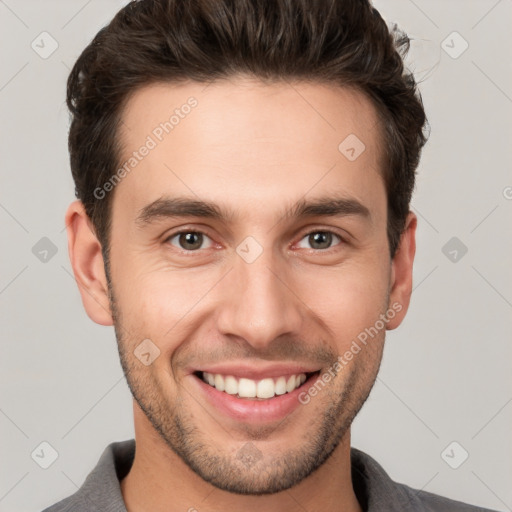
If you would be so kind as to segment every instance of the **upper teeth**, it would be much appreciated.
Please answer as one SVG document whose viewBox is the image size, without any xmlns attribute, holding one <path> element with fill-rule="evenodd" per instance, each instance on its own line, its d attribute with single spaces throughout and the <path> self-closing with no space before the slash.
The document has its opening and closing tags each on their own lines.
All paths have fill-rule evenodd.
<svg viewBox="0 0 512 512">
<path fill-rule="evenodd" d="M 220 391 L 246 398 L 271 398 L 277 395 L 282 395 L 299 387 L 306 379 L 305 373 L 293 375 L 288 377 L 284 376 L 275 379 L 267 378 L 257 381 L 245 378 L 237 378 L 230 375 L 224 376 L 220 374 L 214 374 L 206 372 L 202 372 L 202 377 L 204 381 Z"/>
</svg>

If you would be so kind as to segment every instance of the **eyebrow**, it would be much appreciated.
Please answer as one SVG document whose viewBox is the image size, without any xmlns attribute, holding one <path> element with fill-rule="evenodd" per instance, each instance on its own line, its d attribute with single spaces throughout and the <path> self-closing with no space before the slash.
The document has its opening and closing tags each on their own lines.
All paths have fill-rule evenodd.
<svg viewBox="0 0 512 512">
<path fill-rule="evenodd" d="M 164 218 L 193 217 L 207 218 L 226 222 L 233 222 L 236 218 L 236 212 L 209 201 L 185 197 L 162 197 L 143 207 L 136 218 L 136 224 L 142 227 Z M 282 220 L 293 218 L 299 219 L 320 216 L 324 217 L 337 216 L 341 217 L 352 216 L 359 216 L 366 219 L 371 217 L 369 209 L 356 199 L 352 198 L 327 196 L 307 201 L 303 199 L 298 201 L 282 215 Z"/>
</svg>

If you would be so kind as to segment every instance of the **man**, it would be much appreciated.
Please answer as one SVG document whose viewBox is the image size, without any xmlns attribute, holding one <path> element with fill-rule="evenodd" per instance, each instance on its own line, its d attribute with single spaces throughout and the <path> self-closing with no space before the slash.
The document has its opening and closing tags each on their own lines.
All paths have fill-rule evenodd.
<svg viewBox="0 0 512 512">
<path fill-rule="evenodd" d="M 71 262 L 87 314 L 97 324 L 114 325 L 123 369 L 134 400 L 135 440 L 110 444 L 80 490 L 46 511 L 296 511 L 478 510 L 471 506 L 395 483 L 372 457 L 350 446 L 350 425 L 372 390 L 380 365 L 386 331 L 398 327 L 409 309 L 417 218 L 409 209 L 415 171 L 425 139 L 426 119 L 413 77 L 402 67 L 408 39 L 388 28 L 376 10 L 363 0 L 235 0 L 143 0 L 126 5 L 81 54 L 68 79 L 68 104 L 73 117 L 68 141 L 78 201 L 71 203 L 66 215 Z"/>
</svg>

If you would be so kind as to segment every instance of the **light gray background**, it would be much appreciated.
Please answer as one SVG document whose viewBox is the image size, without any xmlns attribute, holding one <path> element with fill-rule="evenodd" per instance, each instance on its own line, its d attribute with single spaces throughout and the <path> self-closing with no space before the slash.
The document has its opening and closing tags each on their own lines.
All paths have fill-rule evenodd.
<svg viewBox="0 0 512 512">
<path fill-rule="evenodd" d="M 512 69 L 511 65 L 512 4 L 511 0 L 381 0 L 375 3 L 387 20 L 397 22 L 415 39 L 411 54 L 433 132 L 423 155 L 413 206 L 419 217 L 415 286 L 410 310 L 402 327 L 388 335 L 381 371 L 371 396 L 352 426 L 352 444 L 374 456 L 395 480 L 445 496 L 502 511 L 512 510 L 512 377 L 511 310 L 512 306 L 511 235 L 512 191 L 511 158 Z M 67 150 L 68 113 L 65 104 L 65 84 L 69 70 L 87 43 L 125 2 L 110 0 L 0 0 L 1 68 L 0 82 L 2 186 L 0 192 L 0 221 L 2 228 L 0 299 L 2 326 L 0 425 L 1 460 L 0 511 L 37 511 L 74 492 L 96 463 L 107 443 L 134 437 L 131 398 L 120 367 L 113 329 L 96 325 L 85 315 L 68 259 L 64 217 L 66 207 L 74 197 Z M 440 454 L 455 440 L 470 456 L 458 469 L 451 469 Z M 30 47 L 44 30 L 50 33 L 60 46 L 45 60 Z M 30 456 L 46 440 L 58 453 L 58 459 L 47 469 L 42 469 Z M 59 251 L 45 263 L 38 259 L 31 249 L 42 237 L 48 237 Z M 455 236 L 469 249 L 453 263 L 441 250 Z M 444 39 L 452 56 L 464 42 L 451 34 L 456 30 L 470 45 L 456 60 L 442 49 Z M 462 449 L 456 446 L 451 461 L 461 456 Z"/>
</svg>

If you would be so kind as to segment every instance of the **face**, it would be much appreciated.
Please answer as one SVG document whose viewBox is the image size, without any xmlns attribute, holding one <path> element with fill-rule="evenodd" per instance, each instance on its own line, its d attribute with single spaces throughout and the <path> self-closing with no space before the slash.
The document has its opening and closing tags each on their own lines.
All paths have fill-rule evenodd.
<svg viewBox="0 0 512 512">
<path fill-rule="evenodd" d="M 301 83 L 265 85 L 242 77 L 212 84 L 152 85 L 139 90 L 129 101 L 123 114 L 123 162 L 126 170 L 113 192 L 110 262 L 110 302 L 123 369 L 136 402 L 165 443 L 203 479 L 222 489 L 241 494 L 274 493 L 294 486 L 322 465 L 339 445 L 372 388 L 381 360 L 385 330 L 400 324 L 409 298 L 401 276 L 408 274 L 411 261 L 390 260 L 386 228 L 386 193 L 379 163 L 382 157 L 376 112 L 363 94 L 340 87 Z M 175 113 L 172 127 L 164 124 Z"/>
</svg>

